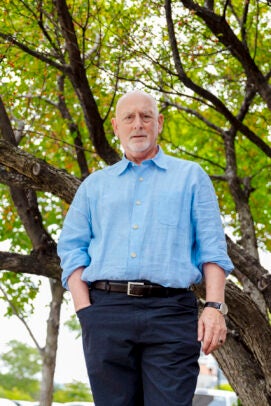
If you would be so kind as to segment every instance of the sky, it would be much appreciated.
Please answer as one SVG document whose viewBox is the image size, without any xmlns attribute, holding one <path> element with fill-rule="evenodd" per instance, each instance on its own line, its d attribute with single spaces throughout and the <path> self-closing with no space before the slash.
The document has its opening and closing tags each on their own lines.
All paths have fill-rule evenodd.
<svg viewBox="0 0 271 406">
<path fill-rule="evenodd" d="M 76 333 L 71 332 L 63 323 L 69 319 L 74 312 L 71 296 L 69 292 L 65 292 L 65 296 L 68 303 L 63 303 L 61 311 L 61 318 L 58 350 L 57 355 L 55 377 L 55 382 L 60 384 L 78 381 L 88 383 L 88 379 L 86 371 L 82 348 L 81 337 L 76 338 Z M 35 301 L 35 312 L 28 322 L 37 340 L 42 347 L 45 343 L 46 325 L 49 310 L 48 305 L 51 298 L 49 283 L 46 278 L 42 278 L 42 283 L 40 291 Z M 14 339 L 32 346 L 34 346 L 27 331 L 20 320 L 15 317 L 9 319 L 4 316 L 4 307 L 1 302 L 0 311 L 0 354 L 6 351 L 8 341 Z M 262 265 L 271 271 L 271 255 L 261 252 L 261 261 Z M 0 250 L 3 249 L 0 243 Z"/>
</svg>

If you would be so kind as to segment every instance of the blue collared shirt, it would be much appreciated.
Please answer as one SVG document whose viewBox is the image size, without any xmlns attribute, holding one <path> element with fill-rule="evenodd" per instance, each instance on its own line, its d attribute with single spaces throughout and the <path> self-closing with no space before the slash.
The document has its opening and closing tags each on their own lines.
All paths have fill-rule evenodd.
<svg viewBox="0 0 271 406">
<path fill-rule="evenodd" d="M 168 287 L 188 287 L 201 281 L 202 277 L 202 265 L 207 262 L 217 263 L 228 274 L 234 267 L 227 254 L 227 249 L 216 196 L 211 182 L 208 176 L 198 164 L 166 155 L 160 150 L 153 159 L 145 161 L 138 165 L 124 158 L 114 165 L 98 171 L 88 176 L 79 187 L 65 219 L 58 245 L 58 253 L 61 259 L 63 287 L 68 288 L 67 283 L 68 278 L 75 269 L 81 266 L 85 267 L 81 278 L 88 283 L 97 280 L 147 280 Z"/>
</svg>

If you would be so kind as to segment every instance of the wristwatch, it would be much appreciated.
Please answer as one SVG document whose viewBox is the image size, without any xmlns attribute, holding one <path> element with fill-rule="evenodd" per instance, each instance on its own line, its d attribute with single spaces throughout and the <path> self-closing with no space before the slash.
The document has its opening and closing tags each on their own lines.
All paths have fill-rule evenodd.
<svg viewBox="0 0 271 406">
<path fill-rule="evenodd" d="M 228 312 L 228 305 L 227 307 L 226 303 L 216 302 L 207 302 L 204 304 L 204 308 L 207 307 L 212 307 L 218 310 L 222 315 L 226 315 Z"/>
</svg>

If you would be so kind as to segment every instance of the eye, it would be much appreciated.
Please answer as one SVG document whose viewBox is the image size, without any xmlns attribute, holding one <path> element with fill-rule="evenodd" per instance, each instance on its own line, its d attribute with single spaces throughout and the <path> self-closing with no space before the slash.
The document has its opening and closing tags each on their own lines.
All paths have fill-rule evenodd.
<svg viewBox="0 0 271 406">
<path fill-rule="evenodd" d="M 131 123 L 134 117 L 134 116 L 129 114 L 129 115 L 124 116 L 123 121 L 126 123 Z"/>
<path fill-rule="evenodd" d="M 152 116 L 148 114 L 144 114 L 143 117 L 143 121 L 145 122 L 149 122 L 152 118 Z"/>
</svg>

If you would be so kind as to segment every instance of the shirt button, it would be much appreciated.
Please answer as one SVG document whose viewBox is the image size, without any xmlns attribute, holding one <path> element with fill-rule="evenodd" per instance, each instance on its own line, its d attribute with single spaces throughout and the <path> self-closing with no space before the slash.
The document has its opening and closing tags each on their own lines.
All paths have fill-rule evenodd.
<svg viewBox="0 0 271 406">
<path fill-rule="evenodd" d="M 137 256 L 138 255 L 134 252 L 132 252 L 131 255 L 132 258 L 136 258 Z"/>
<path fill-rule="evenodd" d="M 135 230 L 139 228 L 138 224 L 135 224 L 131 227 Z"/>
<path fill-rule="evenodd" d="M 139 200 L 138 200 L 136 201 L 136 205 L 139 205 L 137 206 L 141 205 L 141 201 Z"/>
<path fill-rule="evenodd" d="M 141 177 L 140 176 L 139 181 L 143 181 L 144 179 L 145 178 Z"/>
</svg>

